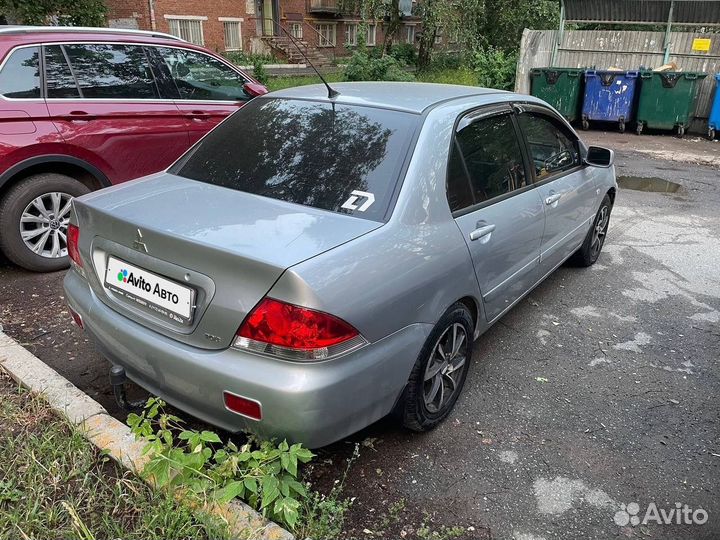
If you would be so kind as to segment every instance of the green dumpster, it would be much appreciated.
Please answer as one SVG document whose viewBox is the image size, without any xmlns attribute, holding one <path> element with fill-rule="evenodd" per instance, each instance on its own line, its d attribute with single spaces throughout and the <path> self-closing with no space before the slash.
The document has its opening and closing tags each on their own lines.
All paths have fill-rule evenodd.
<svg viewBox="0 0 720 540">
<path fill-rule="evenodd" d="M 696 102 L 700 84 L 707 74 L 694 72 L 659 72 L 643 71 L 641 75 L 641 86 L 638 107 L 636 116 L 637 122 L 637 133 L 641 134 L 644 128 L 672 130 L 676 130 L 679 137 L 683 136 L 694 117 Z"/>
<path fill-rule="evenodd" d="M 552 106 L 570 122 L 577 120 L 581 91 L 582 76 L 585 70 L 574 68 L 535 68 L 530 71 L 531 85 L 531 94 L 547 102 Z"/>
</svg>

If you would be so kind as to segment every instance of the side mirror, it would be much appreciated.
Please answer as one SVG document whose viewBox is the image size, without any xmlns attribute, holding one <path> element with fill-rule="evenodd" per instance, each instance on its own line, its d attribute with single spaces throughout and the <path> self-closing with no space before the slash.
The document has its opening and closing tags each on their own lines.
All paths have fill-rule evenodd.
<svg viewBox="0 0 720 540">
<path fill-rule="evenodd" d="M 585 163 L 591 166 L 603 168 L 610 168 L 614 163 L 614 151 L 603 147 L 595 146 L 589 146 L 585 159 Z"/>
<path fill-rule="evenodd" d="M 258 83 L 252 82 L 248 82 L 243 85 L 243 91 L 251 97 L 255 97 L 263 95 L 268 93 L 267 88 L 263 85 Z"/>
</svg>

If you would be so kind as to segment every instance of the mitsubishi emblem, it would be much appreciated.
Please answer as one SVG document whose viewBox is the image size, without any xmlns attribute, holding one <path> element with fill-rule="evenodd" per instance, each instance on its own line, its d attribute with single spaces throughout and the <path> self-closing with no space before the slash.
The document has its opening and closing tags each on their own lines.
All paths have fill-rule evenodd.
<svg viewBox="0 0 720 540">
<path fill-rule="evenodd" d="M 137 235 L 135 240 L 131 246 L 138 251 L 145 252 L 143 253 L 148 253 L 147 247 L 143 240 L 143 236 L 140 229 L 138 227 L 137 231 Z"/>
</svg>

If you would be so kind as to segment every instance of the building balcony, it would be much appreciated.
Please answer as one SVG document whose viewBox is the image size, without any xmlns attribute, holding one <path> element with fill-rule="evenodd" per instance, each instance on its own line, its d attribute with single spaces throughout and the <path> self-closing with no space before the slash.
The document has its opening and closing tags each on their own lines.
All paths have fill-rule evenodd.
<svg viewBox="0 0 720 540">
<path fill-rule="evenodd" d="M 317 13 L 338 14 L 340 11 L 339 0 L 310 0 L 309 13 Z"/>
</svg>

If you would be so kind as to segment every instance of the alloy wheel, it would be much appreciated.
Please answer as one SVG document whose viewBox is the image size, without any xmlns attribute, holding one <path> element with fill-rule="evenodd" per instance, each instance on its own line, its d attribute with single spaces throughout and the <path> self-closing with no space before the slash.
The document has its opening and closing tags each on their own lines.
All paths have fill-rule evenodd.
<svg viewBox="0 0 720 540">
<path fill-rule="evenodd" d="M 437 413 L 443 410 L 444 406 L 452 400 L 460 385 L 464 365 L 467 360 L 468 337 L 465 327 L 459 323 L 454 323 L 445 330 L 438 340 L 433 350 L 425 371 L 423 382 L 423 396 L 426 409 L 431 413 Z"/>
<path fill-rule="evenodd" d="M 593 232 L 591 247 L 591 253 L 594 259 L 598 256 L 603 246 L 609 223 L 609 210 L 608 206 L 603 205 L 600 210 Z"/>
<path fill-rule="evenodd" d="M 67 231 L 71 206 L 72 196 L 63 192 L 50 192 L 33 199 L 26 207 L 22 213 L 19 225 L 22 239 L 27 248 L 36 254 L 46 258 L 58 258 L 67 256 Z"/>
</svg>

